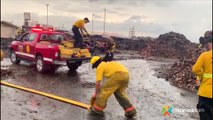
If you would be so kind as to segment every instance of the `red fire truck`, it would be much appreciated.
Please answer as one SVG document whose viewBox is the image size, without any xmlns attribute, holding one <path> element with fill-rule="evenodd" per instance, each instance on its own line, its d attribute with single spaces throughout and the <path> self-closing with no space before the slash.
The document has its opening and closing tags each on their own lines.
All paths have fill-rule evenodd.
<svg viewBox="0 0 213 120">
<path fill-rule="evenodd" d="M 84 49 L 76 48 L 73 47 L 73 42 L 75 41 L 71 41 L 66 38 L 65 34 L 60 32 L 56 32 L 51 28 L 44 28 L 40 27 L 36 26 L 38 27 L 33 27 L 32 26 L 31 31 L 25 33 L 17 39 L 11 43 L 10 48 L 10 58 L 11 62 L 15 64 L 19 64 L 21 60 L 22 61 L 26 61 L 29 62 L 34 63 L 36 64 L 36 68 L 38 72 L 43 72 L 49 69 L 50 70 L 55 71 L 58 67 L 66 64 L 71 71 L 75 71 L 82 63 L 82 62 L 91 58 L 91 55 L 88 49 Z"/>
</svg>

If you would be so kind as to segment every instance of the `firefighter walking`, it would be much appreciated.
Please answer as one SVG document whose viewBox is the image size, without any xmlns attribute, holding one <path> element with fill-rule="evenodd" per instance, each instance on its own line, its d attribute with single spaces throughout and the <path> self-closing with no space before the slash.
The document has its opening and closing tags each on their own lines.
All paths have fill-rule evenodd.
<svg viewBox="0 0 213 120">
<path fill-rule="evenodd" d="M 74 37 L 75 41 L 74 46 L 75 47 L 83 48 L 83 37 L 81 36 L 89 36 L 89 35 L 84 25 L 85 24 L 89 22 L 89 19 L 88 18 L 84 18 L 84 19 L 79 20 L 75 22 L 72 28 L 73 34 L 74 32 Z M 84 34 L 85 31 L 86 34 Z M 79 30 L 80 28 L 80 32 Z"/>
<path fill-rule="evenodd" d="M 197 106 L 198 112 L 199 110 L 200 120 L 212 120 L 213 115 L 213 111 L 212 104 L 213 106 L 212 99 L 212 35 L 208 38 L 207 43 L 208 41 L 208 47 L 209 51 L 205 52 L 202 53 L 199 57 L 192 69 L 193 73 L 194 73 L 198 76 L 201 76 L 200 87 L 199 85 L 198 94 L 199 98 Z"/>
<path fill-rule="evenodd" d="M 132 117 L 136 116 L 136 112 L 137 113 L 135 108 L 131 103 L 128 98 L 128 97 L 125 92 L 128 84 L 129 82 L 129 73 L 127 69 L 121 64 L 115 61 L 107 62 L 102 61 L 102 58 L 98 56 L 94 56 L 91 60 L 92 68 L 96 68 L 96 90 L 91 100 L 91 114 L 93 114 L 102 115 L 105 108 L 107 104 L 108 99 L 113 93 L 119 103 L 123 108 L 125 111 L 125 116 L 128 117 Z M 103 77 L 106 77 L 107 79 L 101 84 Z"/>
</svg>

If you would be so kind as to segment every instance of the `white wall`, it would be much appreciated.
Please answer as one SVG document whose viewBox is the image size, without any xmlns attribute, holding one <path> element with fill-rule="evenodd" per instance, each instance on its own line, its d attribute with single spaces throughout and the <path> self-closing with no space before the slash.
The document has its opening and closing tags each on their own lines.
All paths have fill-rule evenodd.
<svg viewBox="0 0 213 120">
<path fill-rule="evenodd" d="M 6 38 L 15 38 L 16 30 L 16 28 L 8 25 L 4 24 L 1 23 L 1 37 Z"/>
</svg>

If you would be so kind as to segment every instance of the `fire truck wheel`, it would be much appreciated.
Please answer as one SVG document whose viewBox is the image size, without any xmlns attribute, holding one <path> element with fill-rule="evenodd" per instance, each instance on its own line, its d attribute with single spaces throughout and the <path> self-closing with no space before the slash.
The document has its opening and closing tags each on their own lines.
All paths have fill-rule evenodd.
<svg viewBox="0 0 213 120">
<path fill-rule="evenodd" d="M 11 62 L 15 64 L 19 64 L 21 60 L 18 59 L 14 51 L 15 50 L 11 50 L 10 54 L 10 58 Z"/>
<path fill-rule="evenodd" d="M 82 62 L 78 61 L 80 62 L 68 63 L 67 61 L 67 65 L 70 71 L 76 71 L 79 66 L 80 66 Z"/>
<path fill-rule="evenodd" d="M 39 72 L 44 72 L 45 70 L 43 58 L 41 56 L 37 56 L 36 59 L 36 70 Z"/>
</svg>

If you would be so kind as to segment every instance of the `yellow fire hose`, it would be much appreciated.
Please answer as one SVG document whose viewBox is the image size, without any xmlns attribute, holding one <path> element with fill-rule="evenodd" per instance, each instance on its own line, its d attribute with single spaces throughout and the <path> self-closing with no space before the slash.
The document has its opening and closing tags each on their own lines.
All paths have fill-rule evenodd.
<svg viewBox="0 0 213 120">
<path fill-rule="evenodd" d="M 60 101 L 67 103 L 69 103 L 76 106 L 89 110 L 90 107 L 91 106 L 80 102 L 65 98 L 51 94 L 39 91 L 24 87 L 20 86 L 19 86 L 12 84 L 2 81 L 1 80 L 1 84 L 7 86 L 18 89 L 29 92 L 41 95 L 47 97 Z"/>
</svg>

